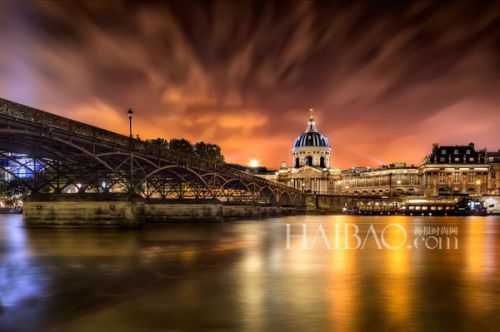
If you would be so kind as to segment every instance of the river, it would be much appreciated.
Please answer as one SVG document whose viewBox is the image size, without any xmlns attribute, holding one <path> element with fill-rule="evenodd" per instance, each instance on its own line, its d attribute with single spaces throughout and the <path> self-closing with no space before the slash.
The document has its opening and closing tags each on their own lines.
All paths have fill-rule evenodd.
<svg viewBox="0 0 500 332">
<path fill-rule="evenodd" d="M 220 224 L 177 224 L 149 226 L 139 230 L 29 229 L 23 227 L 21 215 L 2 215 L 0 219 L 0 331 L 118 331 L 203 330 L 222 331 L 291 330 L 304 331 L 327 330 L 391 331 L 450 330 L 498 331 L 500 327 L 500 217 L 300 216 L 231 222 Z"/>
</svg>

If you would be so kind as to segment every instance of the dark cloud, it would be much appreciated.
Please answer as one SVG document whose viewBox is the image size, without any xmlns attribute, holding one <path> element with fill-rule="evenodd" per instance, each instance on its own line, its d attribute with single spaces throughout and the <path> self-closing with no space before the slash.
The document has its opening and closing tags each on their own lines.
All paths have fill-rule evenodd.
<svg viewBox="0 0 500 332">
<path fill-rule="evenodd" d="M 500 114 L 500 51 L 500 6 L 497 1 L 448 3 L 423 1 L 386 3 L 368 2 L 145 2 L 1 2 L 0 7 L 0 88 L 4 97 L 118 131 L 126 132 L 126 119 L 121 118 L 130 105 L 136 109 L 137 127 L 142 137 L 165 136 L 182 136 L 195 140 L 207 140 L 221 144 L 229 160 L 239 162 L 257 157 L 273 167 L 281 160 L 288 160 L 292 141 L 305 127 L 309 107 L 317 108 L 318 126 L 334 143 L 333 164 L 342 167 L 400 160 L 417 163 L 433 142 L 457 144 L 475 141 L 478 145 L 498 149 Z"/>
</svg>

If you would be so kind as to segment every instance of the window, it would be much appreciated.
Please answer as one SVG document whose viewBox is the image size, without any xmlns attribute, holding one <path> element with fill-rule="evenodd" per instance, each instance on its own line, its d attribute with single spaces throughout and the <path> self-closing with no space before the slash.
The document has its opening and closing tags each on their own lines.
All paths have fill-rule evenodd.
<svg viewBox="0 0 500 332">
<path fill-rule="evenodd" d="M 471 152 L 468 148 L 466 151 L 467 156 L 468 155 L 472 154 L 471 153 Z"/>
<path fill-rule="evenodd" d="M 300 164 L 298 156 L 295 160 L 295 168 L 298 168 Z"/>
<path fill-rule="evenodd" d="M 442 172 L 440 172 L 439 175 L 439 183 L 445 183 L 446 179 L 446 173 Z"/>
<path fill-rule="evenodd" d="M 409 177 L 409 181 L 410 185 L 414 185 L 414 181 L 415 179 L 414 175 L 410 175 Z"/>
<path fill-rule="evenodd" d="M 322 157 L 320 157 L 320 166 L 321 168 L 325 168 L 326 167 L 325 164 L 325 159 L 322 155 Z"/>
<path fill-rule="evenodd" d="M 474 182 L 475 174 L 476 173 L 471 172 L 469 173 L 468 174 L 468 182 L 470 183 Z"/>
<path fill-rule="evenodd" d="M 447 160 L 443 157 L 440 157 L 440 162 L 444 162 Z"/>
<path fill-rule="evenodd" d="M 459 183 L 460 181 L 460 173 L 456 172 L 458 173 L 454 173 L 454 181 L 455 183 Z"/>
<path fill-rule="evenodd" d="M 454 151 L 454 154 L 459 154 L 458 150 L 456 148 Z"/>
<path fill-rule="evenodd" d="M 442 151 L 441 149 L 441 154 L 444 155 L 446 154 L 446 150 L 444 148 Z"/>
<path fill-rule="evenodd" d="M 307 156 L 305 160 L 306 161 L 306 165 L 311 166 L 312 166 L 312 156 Z"/>
<path fill-rule="evenodd" d="M 472 157 L 470 158 L 469 159 L 470 162 L 474 162 L 474 158 Z"/>
<path fill-rule="evenodd" d="M 460 159 L 458 157 L 454 159 L 456 161 L 454 162 L 459 162 Z"/>
</svg>

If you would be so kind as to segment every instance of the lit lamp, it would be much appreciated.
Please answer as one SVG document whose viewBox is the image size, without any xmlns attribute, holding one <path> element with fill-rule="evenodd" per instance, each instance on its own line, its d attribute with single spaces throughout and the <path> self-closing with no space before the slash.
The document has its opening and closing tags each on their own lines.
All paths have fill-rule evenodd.
<svg viewBox="0 0 500 332">
<path fill-rule="evenodd" d="M 260 164 L 259 160 L 255 159 L 251 159 L 249 162 L 249 166 L 252 168 L 256 168 L 260 166 Z"/>
<path fill-rule="evenodd" d="M 480 179 L 479 181 L 478 179 L 476 182 L 476 185 L 480 185 L 481 183 Z"/>
<path fill-rule="evenodd" d="M 128 113 L 129 122 L 130 134 L 130 138 L 133 138 L 132 129 L 132 125 L 133 111 L 130 107 L 128 111 L 127 115 Z"/>
</svg>

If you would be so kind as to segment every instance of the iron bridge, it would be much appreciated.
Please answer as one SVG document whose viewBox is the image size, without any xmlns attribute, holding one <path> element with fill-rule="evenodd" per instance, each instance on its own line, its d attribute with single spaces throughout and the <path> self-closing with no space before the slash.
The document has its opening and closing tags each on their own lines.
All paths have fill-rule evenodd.
<svg viewBox="0 0 500 332">
<path fill-rule="evenodd" d="M 154 145 L 103 129 L 6 100 L 0 98 L 0 157 L 4 162 L 0 165 L 0 169 L 25 182 L 32 194 L 45 193 L 92 193 L 97 194 L 124 193 L 134 197 L 140 196 L 145 199 L 176 200 L 192 199 L 196 200 L 215 199 L 227 204 L 238 204 L 304 207 L 304 194 L 296 189 L 243 172 L 226 165 L 205 160 L 189 155 L 171 152 Z M 34 176 L 29 179 L 21 178 L 15 170 L 16 167 L 26 169 Z M 31 159 L 29 165 L 21 156 Z"/>
</svg>

